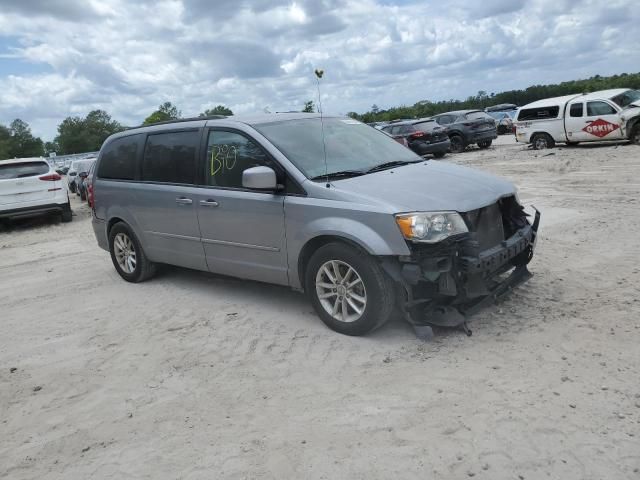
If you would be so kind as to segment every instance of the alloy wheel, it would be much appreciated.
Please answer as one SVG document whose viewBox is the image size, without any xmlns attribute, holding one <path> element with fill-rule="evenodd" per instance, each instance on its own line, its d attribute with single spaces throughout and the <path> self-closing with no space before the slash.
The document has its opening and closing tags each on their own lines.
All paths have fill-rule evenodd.
<svg viewBox="0 0 640 480">
<path fill-rule="evenodd" d="M 345 262 L 338 260 L 331 260 L 324 263 L 318 270 L 315 281 L 316 293 L 320 303 L 326 312 L 334 319 L 343 322 L 349 323 L 357 321 L 365 311 L 367 300 L 366 290 L 362 279 L 356 270 Z"/>
<path fill-rule="evenodd" d="M 119 233 L 114 237 L 113 246 L 116 259 L 119 266 L 125 273 L 130 274 L 134 272 L 136 267 L 136 254 L 135 247 L 129 236 L 124 233 Z"/>
</svg>

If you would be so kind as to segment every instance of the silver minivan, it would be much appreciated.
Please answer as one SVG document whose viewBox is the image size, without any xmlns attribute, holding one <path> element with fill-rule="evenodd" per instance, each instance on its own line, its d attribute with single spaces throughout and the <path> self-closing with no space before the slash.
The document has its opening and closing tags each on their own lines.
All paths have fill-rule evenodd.
<svg viewBox="0 0 640 480">
<path fill-rule="evenodd" d="M 93 181 L 94 202 L 93 226 L 99 246 L 110 252 L 115 269 L 128 282 L 141 282 L 153 276 L 157 264 L 168 264 L 285 286 L 306 292 L 322 321 L 337 332 L 360 336 L 385 323 L 396 312 L 418 329 L 433 325 L 465 327 L 470 314 L 532 276 L 526 267 L 532 257 L 540 214 L 536 211 L 532 223 L 519 202 L 514 184 L 479 171 L 447 163 L 425 160 L 381 132 L 353 119 L 294 113 L 253 116 L 184 120 L 131 129 L 108 137 L 100 151 Z"/>
</svg>

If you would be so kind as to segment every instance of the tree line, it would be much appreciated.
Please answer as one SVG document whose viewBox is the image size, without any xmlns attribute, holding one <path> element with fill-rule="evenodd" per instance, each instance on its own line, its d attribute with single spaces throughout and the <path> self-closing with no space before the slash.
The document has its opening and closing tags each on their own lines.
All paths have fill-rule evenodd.
<svg viewBox="0 0 640 480">
<path fill-rule="evenodd" d="M 483 109 L 489 106 L 501 104 L 513 104 L 520 106 L 542 99 L 566 95 L 584 93 L 615 88 L 625 88 L 640 89 L 640 73 L 626 74 L 627 73 L 605 77 L 598 75 L 586 79 L 569 81 L 556 84 L 531 86 L 523 90 L 513 90 L 497 93 L 489 93 L 480 90 L 477 95 L 467 97 L 465 100 L 446 100 L 434 102 L 427 100 L 421 100 L 410 106 L 398 106 L 383 110 L 374 104 L 368 112 L 363 113 L 349 112 L 348 116 L 367 123 L 387 121 L 404 118 L 423 118 L 450 111 L 469 109 Z"/>
<path fill-rule="evenodd" d="M 44 156 L 53 153 L 60 155 L 98 151 L 106 138 L 113 134 L 129 128 L 114 120 L 105 110 L 95 110 L 88 113 L 86 117 L 72 116 L 66 118 L 58 125 L 56 137 L 50 142 L 44 142 L 41 138 L 33 136 L 30 126 L 20 119 L 16 119 L 7 127 L 0 125 L 0 160 Z M 181 112 L 170 101 L 162 104 L 143 121 L 143 125 L 172 120 L 181 118 Z M 199 117 L 206 117 L 216 115 L 230 116 L 234 113 L 222 104 L 200 113 Z"/>
<path fill-rule="evenodd" d="M 597 75 L 587 79 L 564 82 L 557 84 L 531 86 L 523 90 L 513 90 L 497 93 L 481 92 L 464 100 L 446 100 L 434 102 L 422 99 L 411 106 L 399 106 L 383 110 L 374 104 L 368 112 L 363 113 L 349 112 L 349 116 L 367 123 L 393 120 L 401 118 L 421 118 L 431 116 L 448 111 L 464 109 L 482 109 L 492 105 L 508 103 L 520 106 L 545 98 L 615 88 L 627 88 L 640 89 L 640 73 L 627 74 L 627 73 L 605 77 Z M 116 121 L 104 110 L 95 110 L 88 113 L 86 117 L 67 117 L 58 126 L 57 135 L 52 142 L 46 142 L 33 135 L 28 124 L 20 119 L 15 120 L 7 127 L 0 124 L 0 159 L 19 158 L 47 155 L 54 152 L 59 155 L 97 151 L 108 136 L 128 128 Z M 180 110 L 169 101 L 162 104 L 143 121 L 145 125 L 182 118 Z M 230 116 L 234 113 L 222 104 L 201 113 L 200 117 L 220 115 Z M 304 103 L 301 111 L 312 112 L 318 109 L 312 100 Z"/>
</svg>

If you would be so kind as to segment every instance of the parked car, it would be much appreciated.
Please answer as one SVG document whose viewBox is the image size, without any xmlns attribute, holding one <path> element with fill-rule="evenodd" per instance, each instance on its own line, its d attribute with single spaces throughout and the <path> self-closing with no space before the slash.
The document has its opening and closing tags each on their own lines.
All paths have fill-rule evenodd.
<svg viewBox="0 0 640 480">
<path fill-rule="evenodd" d="M 417 120 L 405 121 L 383 126 L 381 130 L 389 134 L 398 142 L 406 146 L 421 156 L 431 154 L 436 158 L 442 158 L 449 151 L 451 144 L 445 128 L 440 126 L 432 119 L 421 119 Z"/>
<path fill-rule="evenodd" d="M 0 219 L 11 219 L 24 218 L 52 214 L 61 215 L 62 221 L 67 222 L 72 221 L 72 214 L 67 190 L 61 176 L 44 160 L 40 158 L 22 158 L 24 159 L 7 160 L 0 162 Z"/>
<path fill-rule="evenodd" d="M 91 167 L 95 164 L 96 160 L 95 159 L 91 160 L 86 160 L 78 164 L 78 170 L 79 170 L 76 181 L 76 193 L 83 201 L 87 199 L 87 184 L 86 180 L 90 171 Z"/>
<path fill-rule="evenodd" d="M 463 152 L 469 145 L 476 144 L 483 149 L 491 146 L 493 140 L 497 138 L 496 121 L 486 113 L 479 110 L 463 110 L 440 114 L 433 117 L 439 125 L 446 127 L 451 143 L 451 152 L 456 153 Z"/>
<path fill-rule="evenodd" d="M 513 133 L 513 121 L 511 117 L 508 112 L 492 111 L 486 113 L 490 116 L 496 121 L 497 127 L 497 131 L 498 135 L 502 135 L 510 133 Z"/>
<path fill-rule="evenodd" d="M 305 290 L 321 320 L 333 330 L 350 335 L 362 335 L 387 322 L 397 304 L 413 326 L 465 325 L 469 314 L 531 277 L 526 267 L 533 254 L 540 214 L 531 225 L 511 183 L 488 174 L 449 163 L 427 161 L 391 139 L 388 135 L 350 118 L 291 113 L 217 119 L 192 119 L 131 129 L 108 137 L 100 151 L 93 181 L 94 203 L 92 223 L 98 245 L 109 252 L 116 272 L 127 282 L 140 282 L 153 277 L 156 265 L 163 263 Z"/>
<path fill-rule="evenodd" d="M 553 148 L 557 142 L 573 145 L 583 142 L 615 141 L 628 140 L 640 145 L 640 90 L 620 89 L 611 89 L 587 94 L 571 95 L 541 100 L 521 107 L 518 111 L 516 125 L 516 141 L 532 144 L 535 149 Z"/>
<path fill-rule="evenodd" d="M 95 170 L 96 162 L 93 162 L 87 176 L 84 181 L 84 185 L 86 186 L 86 197 L 89 208 L 93 208 L 93 181 Z"/>
</svg>

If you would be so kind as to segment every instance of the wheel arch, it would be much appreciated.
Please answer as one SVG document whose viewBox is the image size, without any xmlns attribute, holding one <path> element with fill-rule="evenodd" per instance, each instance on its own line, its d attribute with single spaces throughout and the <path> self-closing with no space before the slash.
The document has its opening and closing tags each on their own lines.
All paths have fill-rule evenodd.
<svg viewBox="0 0 640 480">
<path fill-rule="evenodd" d="M 355 240 L 342 235 L 332 234 L 322 234 L 308 240 L 301 249 L 298 258 L 297 271 L 298 279 L 302 289 L 304 289 L 306 270 L 309 261 L 312 256 L 317 250 L 325 245 L 332 243 L 342 243 L 359 250 L 367 254 L 371 253 L 364 245 Z"/>
</svg>

